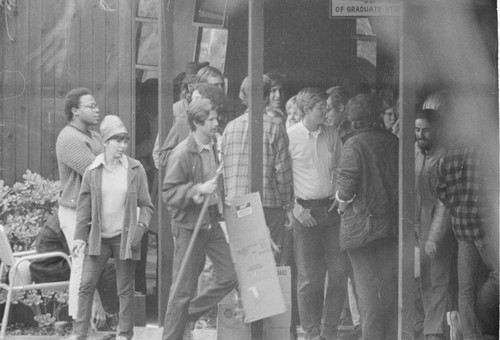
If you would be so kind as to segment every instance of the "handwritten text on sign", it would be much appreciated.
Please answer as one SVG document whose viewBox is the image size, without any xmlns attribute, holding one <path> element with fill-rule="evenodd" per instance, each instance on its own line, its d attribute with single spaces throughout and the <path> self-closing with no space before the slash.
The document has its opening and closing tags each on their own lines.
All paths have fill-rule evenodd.
<svg viewBox="0 0 500 340">
<path fill-rule="evenodd" d="M 362 17 L 385 16 L 398 16 L 400 13 L 400 5 L 396 3 L 372 2 L 368 3 L 361 1 L 332 0 L 331 0 L 331 6 L 330 17 Z"/>
</svg>

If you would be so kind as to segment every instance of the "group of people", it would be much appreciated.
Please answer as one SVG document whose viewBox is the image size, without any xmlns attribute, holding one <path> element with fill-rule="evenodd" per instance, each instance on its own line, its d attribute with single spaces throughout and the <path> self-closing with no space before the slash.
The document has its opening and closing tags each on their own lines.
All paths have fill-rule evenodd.
<svg viewBox="0 0 500 340">
<path fill-rule="evenodd" d="M 294 272 L 296 304 L 292 308 L 297 317 L 292 323 L 291 335 L 296 337 L 295 326 L 300 323 L 308 340 L 337 339 L 344 305 L 348 295 L 353 317 L 358 309 L 363 340 L 397 339 L 398 243 L 398 136 L 384 122 L 387 111 L 397 112 L 397 106 L 385 107 L 382 99 L 369 91 L 350 93 L 340 86 L 325 90 L 315 87 L 305 87 L 285 103 L 284 79 L 275 73 L 263 76 L 263 175 L 261 199 L 277 265 L 290 265 Z M 248 109 L 221 129 L 218 120 L 227 109 L 223 74 L 207 64 L 190 63 L 181 84 L 179 101 L 174 104 L 174 124 L 164 141 L 157 140 L 153 155 L 157 167 L 164 167 L 162 198 L 170 213 L 174 246 L 173 274 L 176 280 L 204 202 L 208 205 L 190 257 L 182 272 L 181 284 L 171 288 L 164 325 L 163 340 L 189 339 L 197 319 L 215 307 L 220 300 L 238 285 L 229 246 L 221 226 L 224 206 L 249 192 L 249 137 L 250 115 Z M 56 147 L 62 190 L 57 219 L 74 256 L 70 290 L 70 314 L 75 317 L 74 339 L 86 339 L 94 314 L 92 310 L 100 299 L 96 288 L 110 257 L 114 257 L 119 308 L 118 339 L 132 339 L 133 333 L 134 263 L 140 258 L 142 237 L 147 231 L 153 209 L 144 168 L 139 162 L 125 155 L 130 136 L 119 116 L 107 115 L 100 123 L 100 134 L 88 129 L 99 122 L 99 108 L 90 90 L 79 88 L 68 92 L 65 105 L 68 124 L 59 134 Z M 482 162 L 479 151 L 467 145 L 443 146 L 439 137 L 444 126 L 442 109 L 424 107 L 415 119 L 416 220 L 415 232 L 420 250 L 418 262 L 425 339 L 447 339 L 447 311 L 451 323 L 460 321 L 464 339 L 478 339 L 491 332 L 498 333 L 498 250 L 491 247 L 488 231 L 492 226 L 483 204 Z M 197 293 L 198 279 L 208 257 L 213 265 L 213 278 Z M 247 106 L 250 84 L 246 77 L 242 82 L 239 97 Z M 258 334 L 263 324 L 252 323 L 252 332 Z M 486 274 L 479 280 L 482 265 Z"/>
</svg>

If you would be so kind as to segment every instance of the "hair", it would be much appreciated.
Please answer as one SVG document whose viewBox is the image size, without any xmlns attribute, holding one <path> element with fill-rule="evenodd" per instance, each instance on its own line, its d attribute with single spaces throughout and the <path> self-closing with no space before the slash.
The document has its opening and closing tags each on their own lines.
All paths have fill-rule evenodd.
<svg viewBox="0 0 500 340">
<path fill-rule="evenodd" d="M 422 106 L 422 109 L 431 109 L 437 111 L 442 112 L 446 105 L 449 97 L 448 92 L 444 90 L 440 90 L 442 91 L 437 91 L 430 94 L 425 100 Z"/>
<path fill-rule="evenodd" d="M 382 97 L 382 110 L 385 111 L 392 108 L 395 108 L 394 101 L 389 97 Z"/>
<path fill-rule="evenodd" d="M 219 117 L 223 119 L 227 118 L 228 112 L 229 111 L 228 106 L 227 98 L 224 91 L 219 86 L 207 83 L 199 83 L 201 84 L 196 84 L 193 91 L 196 90 L 200 93 L 201 97 L 205 98 L 210 100 L 212 104 L 217 111 L 219 115 Z"/>
<path fill-rule="evenodd" d="M 441 126 L 441 118 L 439 112 L 435 110 L 431 109 L 422 109 L 421 111 L 417 112 L 415 116 L 415 120 L 418 119 L 425 119 L 435 127 L 440 128 Z"/>
<path fill-rule="evenodd" d="M 197 72 L 196 76 L 197 80 L 195 80 L 199 83 L 207 83 L 209 77 L 218 77 L 223 78 L 223 73 L 222 75 L 221 71 L 214 67 L 209 65 L 202 68 Z"/>
<path fill-rule="evenodd" d="M 371 93 L 371 87 L 365 77 L 356 72 L 350 74 L 346 77 L 342 83 L 342 86 L 347 93 L 348 98 L 352 98 L 359 94 L 367 94 Z"/>
<path fill-rule="evenodd" d="M 119 142 L 123 140 L 129 141 L 130 139 L 130 137 L 128 133 L 126 132 L 122 132 L 124 133 L 119 133 L 114 135 L 110 137 L 107 141 L 113 140 L 117 140 Z"/>
<path fill-rule="evenodd" d="M 186 72 L 181 72 L 174 77 L 172 82 L 173 84 L 173 99 L 174 103 L 181 99 L 181 94 L 182 90 L 184 87 L 183 81 L 186 75 Z"/>
<path fill-rule="evenodd" d="M 331 99 L 332 104 L 332 108 L 338 111 L 341 109 L 341 106 L 345 107 L 347 104 L 349 98 L 348 97 L 347 93 L 343 88 L 342 86 L 337 86 L 329 88 L 326 92 L 329 96 Z"/>
<path fill-rule="evenodd" d="M 273 71 L 274 72 L 269 72 L 265 74 L 270 78 L 271 82 L 271 87 L 278 86 L 278 85 L 283 86 L 284 86 L 285 81 L 283 76 L 277 72 Z"/>
<path fill-rule="evenodd" d="M 382 106 L 381 100 L 379 96 L 374 94 L 359 94 L 352 98 L 348 102 L 348 118 L 352 123 L 352 127 L 355 129 L 366 127 L 370 127 L 376 125 L 379 119 Z"/>
<path fill-rule="evenodd" d="M 244 78 L 240 87 L 239 97 L 244 105 L 248 107 L 248 98 L 250 90 L 249 76 L 248 78 L 248 76 Z M 272 82 L 268 75 L 263 75 L 263 97 L 265 101 L 268 100 L 270 92 L 272 86 Z M 267 102 L 266 105 L 264 106 L 267 106 Z"/>
<path fill-rule="evenodd" d="M 72 108 L 77 107 L 79 106 L 80 102 L 80 98 L 85 95 L 91 95 L 92 93 L 89 89 L 85 88 L 81 87 L 83 88 L 77 88 L 70 90 L 67 94 L 65 98 L 64 111 L 69 122 L 73 119 L 73 115 Z"/>
<path fill-rule="evenodd" d="M 196 131 L 196 127 L 195 123 L 202 125 L 207 119 L 209 115 L 211 110 L 215 108 L 211 100 L 206 98 L 200 97 L 202 98 L 197 98 L 190 103 L 187 108 L 187 116 L 190 127 L 192 131 Z"/>
<path fill-rule="evenodd" d="M 285 106 L 287 115 L 289 115 L 289 111 L 290 112 L 295 109 L 297 109 L 296 96 L 297 95 L 293 96 L 287 101 Z"/>
<path fill-rule="evenodd" d="M 305 108 L 310 109 L 314 107 L 318 103 L 327 99 L 327 94 L 323 89 L 312 87 L 307 87 L 300 90 L 296 97 L 296 104 L 298 108 L 303 115 L 305 114 Z"/>
</svg>

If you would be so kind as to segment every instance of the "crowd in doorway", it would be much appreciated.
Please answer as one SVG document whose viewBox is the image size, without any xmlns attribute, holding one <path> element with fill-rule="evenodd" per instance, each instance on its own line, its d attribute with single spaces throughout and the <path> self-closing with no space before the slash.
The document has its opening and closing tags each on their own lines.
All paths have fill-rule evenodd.
<svg viewBox="0 0 500 340">
<path fill-rule="evenodd" d="M 72 339 L 86 339 L 90 330 L 104 324 L 106 312 L 118 313 L 117 339 L 132 339 L 134 290 L 145 291 L 143 277 L 148 234 L 157 231 L 153 217 L 159 194 L 170 214 L 174 246 L 173 277 L 181 276 L 180 284 L 172 286 L 164 322 L 163 340 L 190 339 L 196 321 L 239 285 L 222 223 L 225 205 L 249 192 L 249 132 L 251 114 L 247 108 L 239 117 L 226 122 L 229 110 L 223 73 L 206 63 L 190 63 L 174 80 L 173 126 L 163 140 L 156 139 L 151 159 L 146 148 L 138 148 L 137 160 L 126 155 L 131 135 L 120 117 L 112 115 L 101 117 L 94 95 L 86 88 L 73 89 L 66 95 L 65 110 L 68 122 L 57 138 L 56 151 L 62 188 L 58 211 L 39 234 L 39 251 L 45 252 L 57 242 L 64 251 L 73 253 L 73 269 L 63 269 L 70 278 L 69 314 L 75 319 Z M 293 290 L 290 338 L 297 339 L 297 326 L 302 327 L 308 340 L 341 339 L 346 329 L 365 340 L 397 339 L 398 279 L 399 116 L 403 114 L 394 91 L 375 91 L 365 82 L 345 82 L 330 88 L 304 87 L 295 94 L 286 93 L 286 78 L 274 71 L 263 76 L 263 169 L 262 204 L 277 266 L 291 266 Z M 487 183 L 491 178 L 488 154 L 475 142 L 455 136 L 446 123 L 454 119 L 450 93 L 442 91 L 429 95 L 415 114 L 415 283 L 415 339 L 498 339 L 498 222 L 494 213 L 499 189 Z M 34 263 L 31 269 L 37 280 L 50 280 L 56 264 Z M 249 77 L 242 80 L 239 96 L 243 105 L 248 106 L 250 86 Z M 212 279 L 198 288 L 198 278 L 209 259 Z M 251 324 L 254 337 L 262 333 L 262 322 Z M 153 138 L 137 137 L 137 145 L 152 143 Z M 194 248 L 188 245 L 198 227 Z M 155 191 L 157 181 L 162 181 L 162 192 Z M 164 177 L 156 178 L 161 166 Z M 89 128 L 99 124 L 99 133 Z"/>
</svg>

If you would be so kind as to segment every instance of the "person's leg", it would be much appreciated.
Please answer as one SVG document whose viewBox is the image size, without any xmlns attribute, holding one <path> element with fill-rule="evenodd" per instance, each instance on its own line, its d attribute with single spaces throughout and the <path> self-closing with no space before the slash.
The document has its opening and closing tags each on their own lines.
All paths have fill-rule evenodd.
<svg viewBox="0 0 500 340">
<path fill-rule="evenodd" d="M 82 278 L 80 287 L 78 305 L 79 307 L 77 317 L 74 326 L 74 332 L 78 337 L 78 339 L 86 339 L 91 323 L 92 308 L 94 297 L 94 295 L 98 280 L 103 270 L 104 266 L 112 254 L 112 250 L 109 245 L 103 242 L 101 245 L 101 255 L 96 256 L 92 255 L 85 255 L 82 271 Z"/>
<path fill-rule="evenodd" d="M 477 292 L 476 305 L 476 313 L 481 325 L 482 334 L 489 334 L 498 335 L 499 327 L 499 290 L 498 259 L 498 248 L 493 245 L 496 243 L 485 239 L 475 243 L 481 258 L 489 273 L 484 283 L 482 283 Z"/>
<path fill-rule="evenodd" d="M 84 256 L 72 257 L 72 264 L 70 276 L 68 307 L 68 314 L 76 319 L 78 311 L 78 301 L 79 289 L 82 275 L 82 271 Z M 58 215 L 61 229 L 65 236 L 70 251 L 73 248 L 74 236 L 76 224 L 76 210 L 60 206 L 58 209 Z"/>
<path fill-rule="evenodd" d="M 358 299 L 358 305 L 360 312 L 363 340 L 373 340 L 386 339 L 385 334 L 392 337 L 392 329 L 387 333 L 386 327 L 391 326 L 386 324 L 386 314 L 391 313 L 392 305 L 395 302 L 397 307 L 397 278 L 392 277 L 393 283 L 387 276 L 393 271 L 397 268 L 397 252 L 395 253 L 390 249 L 384 249 L 387 245 L 383 244 L 387 241 L 375 241 L 366 246 L 354 249 L 349 249 L 348 254 L 352 265 Z M 390 301 L 391 294 L 396 296 L 395 301 Z M 382 259 L 386 259 L 387 263 L 380 263 Z M 397 326 L 397 316 L 393 316 L 394 317 Z M 388 283 L 388 287 L 381 286 Z M 394 248 L 397 250 L 397 244 Z"/>
<path fill-rule="evenodd" d="M 451 233 L 446 235 L 439 244 L 437 254 L 432 258 L 428 257 L 425 253 L 421 253 L 421 257 L 426 257 L 429 263 L 428 271 L 425 272 L 428 279 L 423 290 L 423 297 L 425 314 L 424 329 L 425 336 L 437 335 L 444 339 L 446 332 L 446 313 L 451 307 L 452 289 L 450 286 L 452 272 L 451 268 L 453 260 L 457 253 L 456 249 L 457 245 L 454 237 Z M 422 268 L 421 275 L 424 275 L 424 270 Z"/>
<path fill-rule="evenodd" d="M 321 324 L 324 296 L 324 288 L 326 272 L 325 253 L 322 246 L 323 242 L 324 234 L 323 228 L 316 227 L 310 228 L 305 228 L 296 220 L 294 220 L 294 243 L 295 247 L 294 251 L 298 277 L 297 292 L 300 319 L 301 325 L 307 335 L 307 339 L 311 339 L 319 335 L 321 330 Z"/>
<path fill-rule="evenodd" d="M 459 291 L 459 312 L 462 325 L 463 340 L 480 339 L 481 334 L 478 321 L 476 317 L 474 309 L 475 303 L 475 296 L 476 286 L 475 282 L 480 266 L 480 255 L 473 241 L 458 240 L 458 269 Z"/>
<path fill-rule="evenodd" d="M 387 239 L 374 242 L 377 243 L 375 252 L 376 258 L 375 269 L 378 275 L 378 281 L 380 282 L 379 291 L 380 302 L 382 307 L 384 322 L 383 327 L 385 335 L 384 339 L 389 340 L 397 340 L 398 320 L 398 250 L 397 239 Z"/>
<path fill-rule="evenodd" d="M 173 227 L 174 245 L 173 276 L 173 283 L 171 289 L 164 322 L 164 327 L 162 337 L 163 340 L 177 340 L 182 337 L 188 317 L 188 311 L 190 302 L 196 292 L 197 283 L 199 275 L 203 267 L 202 263 L 205 261 L 205 247 L 208 231 L 203 229 L 200 232 L 194 245 L 193 250 L 177 287 L 175 285 L 182 261 L 186 253 L 187 247 L 193 234 L 193 230 Z"/>
<path fill-rule="evenodd" d="M 210 234 L 206 242 L 206 253 L 212 262 L 215 276 L 215 280 L 210 282 L 199 295 L 192 300 L 189 306 L 189 320 L 195 321 L 213 308 L 229 293 L 234 289 L 237 284 L 237 279 L 229 247 L 223 232 L 218 222 L 207 232 Z"/>
<path fill-rule="evenodd" d="M 103 244 L 107 242 L 111 246 L 116 263 L 116 278 L 117 290 L 119 301 L 119 321 L 117 333 L 117 336 L 122 336 L 132 340 L 133 335 L 134 319 L 134 295 L 135 269 L 136 261 L 130 259 L 124 260 L 120 259 L 120 253 L 121 235 L 108 239 L 103 239 Z"/>
<path fill-rule="evenodd" d="M 266 224 L 269 230 L 272 241 L 279 247 L 280 251 L 279 253 L 273 253 L 277 264 L 281 262 L 282 251 L 285 241 L 285 224 L 286 216 L 284 210 L 280 208 L 267 208 L 263 208 Z"/>
<path fill-rule="evenodd" d="M 323 310 L 323 330 L 322 334 L 325 339 L 332 339 L 337 338 L 337 328 L 340 322 L 340 318 L 346 297 L 347 293 L 347 279 L 346 254 L 340 251 L 339 236 L 340 219 L 337 213 L 331 212 L 328 215 L 327 227 L 323 230 L 325 231 L 322 244 L 325 251 L 328 278 Z"/>
<path fill-rule="evenodd" d="M 97 289 L 101 298 L 102 305 L 107 313 L 113 314 L 118 312 L 119 308 L 119 303 L 117 290 L 116 269 L 116 263 L 115 259 L 109 259 L 105 265 L 97 283 Z"/>
<path fill-rule="evenodd" d="M 135 280 L 135 290 L 145 295 L 147 294 L 146 279 L 146 268 L 148 248 L 149 234 L 148 232 L 145 232 L 141 241 L 141 259 L 136 263 Z"/>
</svg>

